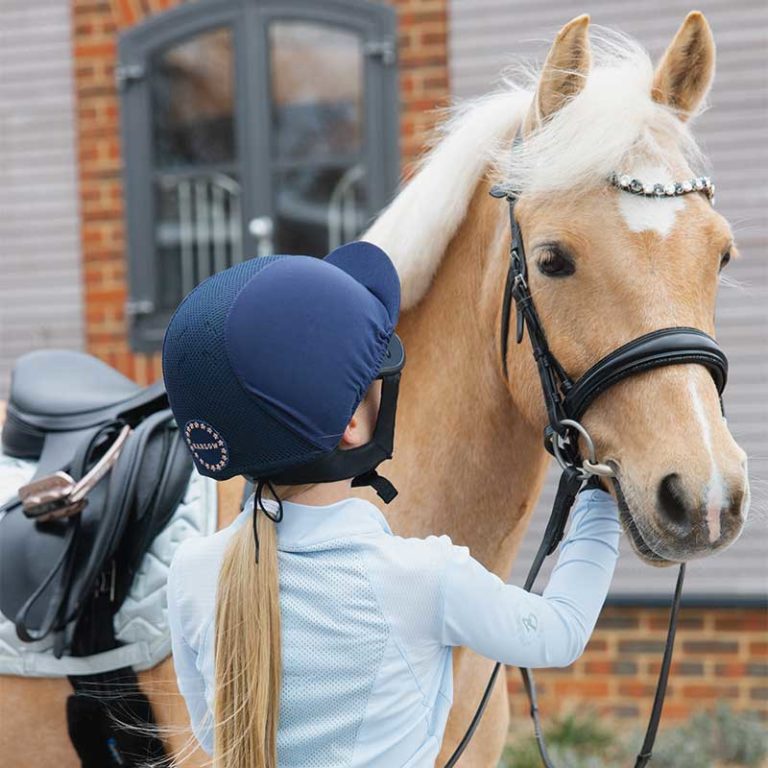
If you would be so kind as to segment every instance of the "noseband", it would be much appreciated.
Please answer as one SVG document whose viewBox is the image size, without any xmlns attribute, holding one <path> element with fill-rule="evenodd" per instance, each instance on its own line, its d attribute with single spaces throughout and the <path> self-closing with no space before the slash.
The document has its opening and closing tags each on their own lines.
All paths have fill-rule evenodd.
<svg viewBox="0 0 768 768">
<path fill-rule="evenodd" d="M 671 365 L 696 363 L 708 368 L 721 399 L 727 381 L 728 360 L 716 341 L 701 330 L 685 327 L 662 328 L 643 335 L 610 352 L 575 380 L 570 377 L 550 349 L 528 285 L 527 264 L 522 233 L 515 214 L 516 192 L 495 185 L 489 193 L 494 197 L 508 200 L 511 231 L 510 258 L 503 299 L 500 331 L 501 357 L 504 376 L 508 379 L 507 357 L 513 302 L 516 316 L 516 343 L 521 343 L 527 328 L 542 388 L 548 422 L 544 432 L 544 447 L 557 459 L 562 471 L 552 511 L 542 540 L 526 579 L 524 590 L 531 590 L 545 558 L 556 549 L 562 538 L 571 508 L 581 486 L 595 476 L 615 479 L 614 467 L 597 461 L 594 442 L 579 420 L 598 396 L 619 382 L 640 373 Z M 636 759 L 635 768 L 643 768 L 650 759 L 661 716 L 670 668 L 686 563 L 681 563 L 671 607 L 668 633 L 651 714 L 642 748 Z M 705 177 L 669 184 L 644 184 L 636 179 L 613 175 L 609 182 L 623 192 L 657 198 L 703 192 L 712 202 L 715 186 Z M 530 710 L 539 751 L 545 768 L 554 768 L 547 752 L 540 721 L 535 686 L 531 671 L 521 668 L 524 685 L 530 702 Z M 502 665 L 497 662 L 469 728 L 444 768 L 452 768 L 468 745 L 485 710 Z M 581 438 L 587 450 L 587 458 L 581 457 L 579 444 Z"/>
</svg>

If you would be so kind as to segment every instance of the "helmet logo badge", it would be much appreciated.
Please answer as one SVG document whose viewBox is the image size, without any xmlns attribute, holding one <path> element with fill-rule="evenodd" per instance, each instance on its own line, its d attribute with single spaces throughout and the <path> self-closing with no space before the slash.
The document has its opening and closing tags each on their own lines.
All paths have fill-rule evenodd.
<svg viewBox="0 0 768 768">
<path fill-rule="evenodd" d="M 218 472 L 225 468 L 229 462 L 229 452 L 226 444 L 218 432 L 212 426 L 201 420 L 191 420 L 184 426 L 184 437 L 191 452 L 197 462 L 211 472 Z"/>
</svg>

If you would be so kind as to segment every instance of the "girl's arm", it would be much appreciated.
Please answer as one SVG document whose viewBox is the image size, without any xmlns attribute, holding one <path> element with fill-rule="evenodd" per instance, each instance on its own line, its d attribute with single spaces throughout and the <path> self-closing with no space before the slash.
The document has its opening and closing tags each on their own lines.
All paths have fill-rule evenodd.
<svg viewBox="0 0 768 768">
<path fill-rule="evenodd" d="M 198 667 L 198 655 L 185 638 L 184 628 L 183 604 L 178 595 L 178 585 L 182 578 L 179 572 L 178 558 L 174 558 L 169 574 L 167 589 L 168 599 L 168 619 L 171 636 L 173 661 L 179 690 L 185 700 L 193 732 L 198 741 L 208 754 L 212 754 L 213 748 L 212 729 L 206 701 L 204 679 Z"/>
<path fill-rule="evenodd" d="M 616 504 L 607 493 L 596 489 L 579 493 L 573 512 L 570 530 L 561 546 L 558 561 L 543 595 L 539 596 L 507 584 L 472 558 L 465 547 L 453 547 L 441 583 L 444 607 L 442 627 L 444 645 L 465 646 L 486 657 L 511 665 L 527 667 L 560 667 L 569 665 L 581 655 L 593 630 L 608 591 L 617 558 L 620 529 Z"/>
</svg>

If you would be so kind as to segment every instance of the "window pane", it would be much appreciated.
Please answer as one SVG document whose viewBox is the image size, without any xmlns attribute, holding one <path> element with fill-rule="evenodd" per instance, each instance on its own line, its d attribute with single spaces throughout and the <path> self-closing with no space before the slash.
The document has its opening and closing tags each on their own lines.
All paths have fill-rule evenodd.
<svg viewBox="0 0 768 768">
<path fill-rule="evenodd" d="M 220 173 L 160 177 L 156 183 L 157 228 L 156 233 L 156 267 L 158 271 L 158 288 L 157 303 L 159 309 L 173 309 L 194 286 L 214 273 L 242 261 L 240 185 L 232 175 Z"/>
<path fill-rule="evenodd" d="M 357 164 L 350 167 L 327 166 L 314 168 L 309 167 L 287 172 L 277 173 L 275 177 L 276 195 L 276 243 L 278 252 L 323 256 L 332 249 L 355 238 L 364 228 L 367 217 L 363 165 Z"/>
<path fill-rule="evenodd" d="M 230 161 L 235 159 L 233 42 L 230 29 L 216 29 L 167 49 L 155 58 L 150 69 L 150 76 L 155 164 L 162 167 Z"/>
<path fill-rule="evenodd" d="M 280 21 L 272 24 L 269 31 L 271 71 L 272 125 L 273 146 L 279 159 L 295 160 L 320 157 L 358 155 L 362 139 L 362 122 L 363 62 L 360 38 L 355 34 L 330 27 L 304 22 Z"/>
</svg>

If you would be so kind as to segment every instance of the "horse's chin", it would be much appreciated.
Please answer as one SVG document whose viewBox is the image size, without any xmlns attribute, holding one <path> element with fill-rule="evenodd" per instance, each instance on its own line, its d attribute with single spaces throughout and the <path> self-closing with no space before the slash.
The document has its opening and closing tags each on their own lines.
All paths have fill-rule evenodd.
<svg viewBox="0 0 768 768">
<path fill-rule="evenodd" d="M 618 503 L 620 521 L 636 554 L 644 561 L 650 565 L 657 567 L 669 567 L 677 563 L 656 553 L 646 541 L 630 510 L 618 480 L 614 480 L 614 484 Z"/>
</svg>

